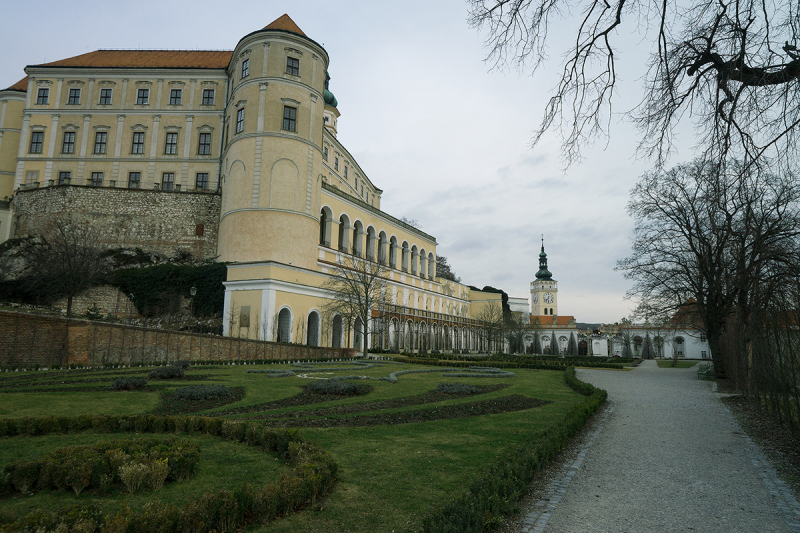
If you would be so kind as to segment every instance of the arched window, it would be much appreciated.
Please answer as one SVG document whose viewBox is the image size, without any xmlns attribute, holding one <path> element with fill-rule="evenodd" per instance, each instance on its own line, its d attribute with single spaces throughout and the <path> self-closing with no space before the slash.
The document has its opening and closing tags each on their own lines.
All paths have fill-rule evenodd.
<svg viewBox="0 0 800 533">
<path fill-rule="evenodd" d="M 292 323 L 291 311 L 287 308 L 283 308 L 279 313 L 278 319 L 277 342 L 287 343 L 291 341 L 291 321 Z"/>
<path fill-rule="evenodd" d="M 366 256 L 369 260 L 374 261 L 377 259 L 376 252 L 376 241 L 377 239 L 375 230 L 373 226 L 369 226 L 366 233 L 367 237 L 366 248 Z"/>
<path fill-rule="evenodd" d="M 324 246 L 330 247 L 331 243 L 331 236 L 332 214 L 328 207 L 322 207 L 320 215 L 320 239 L 319 243 Z"/>
<path fill-rule="evenodd" d="M 364 339 L 363 324 L 360 317 L 356 318 L 354 333 L 354 347 L 359 353 L 362 352 Z"/>
<path fill-rule="evenodd" d="M 349 250 L 349 238 L 348 238 L 350 226 L 349 222 L 349 218 L 345 215 L 341 215 L 339 222 L 338 249 L 343 252 L 347 253 Z"/>
<path fill-rule="evenodd" d="M 424 249 L 421 249 L 419 255 L 419 275 L 422 279 L 426 277 L 426 272 L 427 260 L 426 262 L 427 255 Z"/>
<path fill-rule="evenodd" d="M 386 246 L 387 248 L 387 237 L 385 232 L 381 231 L 378 238 L 378 245 L 377 258 L 380 264 L 386 265 L 388 256 Z"/>
<path fill-rule="evenodd" d="M 319 346 L 319 330 L 320 320 L 319 315 L 316 311 L 312 311 L 308 316 L 307 337 L 307 346 Z"/>
<path fill-rule="evenodd" d="M 342 348 L 342 333 L 343 329 L 342 324 L 342 316 L 338 314 L 334 316 L 332 324 L 332 347 L 337 348 Z"/>
<path fill-rule="evenodd" d="M 359 221 L 354 222 L 353 237 L 352 253 L 357 256 L 363 256 L 363 237 L 364 233 L 363 224 Z"/>
<path fill-rule="evenodd" d="M 428 258 L 428 277 L 431 281 L 434 279 L 436 272 L 436 262 L 433 253 L 429 251 Z"/>
<path fill-rule="evenodd" d="M 684 351 L 685 343 L 684 338 L 680 336 L 675 336 L 673 343 L 673 349 L 677 357 L 684 357 Z"/>
<path fill-rule="evenodd" d="M 404 241 L 402 245 L 402 269 L 404 272 L 408 272 L 409 262 L 410 258 L 409 257 L 409 247 L 408 242 Z"/>
<path fill-rule="evenodd" d="M 415 275 L 417 274 L 418 268 L 417 270 L 418 256 L 418 250 L 416 245 L 413 245 L 411 249 L 411 257 L 410 272 Z"/>
<path fill-rule="evenodd" d="M 389 267 L 396 269 L 397 267 L 397 261 L 396 252 L 398 245 L 396 237 L 392 236 L 389 243 Z"/>
</svg>

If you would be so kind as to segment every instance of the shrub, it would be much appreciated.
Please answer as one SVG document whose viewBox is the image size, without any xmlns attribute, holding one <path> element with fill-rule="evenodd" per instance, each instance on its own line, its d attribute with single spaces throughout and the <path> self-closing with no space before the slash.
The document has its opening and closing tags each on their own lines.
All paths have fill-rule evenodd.
<svg viewBox="0 0 800 533">
<path fill-rule="evenodd" d="M 214 399 L 233 396 L 233 392 L 227 387 L 223 385 L 193 385 L 176 389 L 173 394 L 175 399 L 197 401 Z"/>
<path fill-rule="evenodd" d="M 481 393 L 482 389 L 477 386 L 454 382 L 452 383 L 439 383 L 434 392 L 457 395 L 468 395 Z"/>
<path fill-rule="evenodd" d="M 149 463 L 146 477 L 146 481 L 151 490 L 155 491 L 162 488 L 169 474 L 168 460 L 166 458 L 158 460 L 154 460 Z"/>
<path fill-rule="evenodd" d="M 164 367 L 158 367 L 150 371 L 148 378 L 152 380 L 158 380 L 181 379 L 186 375 L 183 368 L 176 366 L 166 366 Z"/>
<path fill-rule="evenodd" d="M 254 369 L 248 369 L 245 373 L 252 373 L 265 374 L 266 377 L 288 377 L 296 375 L 294 371 L 286 369 L 286 370 L 255 369 Z"/>
<path fill-rule="evenodd" d="M 325 394 L 343 396 L 353 396 L 364 395 L 372 391 L 372 387 L 366 384 L 354 383 L 346 381 L 324 379 L 326 380 L 315 380 L 310 382 L 305 388 L 306 392 L 314 394 Z"/>
<path fill-rule="evenodd" d="M 147 379 L 140 377 L 122 377 L 113 379 L 110 389 L 113 390 L 121 390 L 125 391 L 140 390 L 146 389 L 147 385 Z"/>
<path fill-rule="evenodd" d="M 190 361 L 177 361 L 171 364 L 174 366 L 183 369 L 184 371 L 190 369 L 191 365 Z"/>
</svg>

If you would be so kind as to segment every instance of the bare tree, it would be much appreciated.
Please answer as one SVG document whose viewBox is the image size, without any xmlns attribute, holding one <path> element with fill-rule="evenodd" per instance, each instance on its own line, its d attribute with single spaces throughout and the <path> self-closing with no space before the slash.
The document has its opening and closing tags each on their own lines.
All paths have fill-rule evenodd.
<svg viewBox="0 0 800 533">
<path fill-rule="evenodd" d="M 368 350 L 369 333 L 373 310 L 383 297 L 388 294 L 386 277 L 388 270 L 379 262 L 371 261 L 348 255 L 342 257 L 338 263 L 332 267 L 329 277 L 322 285 L 322 289 L 328 293 L 328 297 L 323 306 L 324 312 L 330 316 L 341 315 L 346 319 L 354 321 L 361 320 L 363 337 L 362 344 L 362 355 L 366 357 Z"/>
<path fill-rule="evenodd" d="M 505 322 L 505 338 L 508 343 L 510 353 L 525 353 L 525 345 L 524 338 L 531 328 L 529 316 L 527 313 L 517 312 L 512 312 L 507 314 Z"/>
<path fill-rule="evenodd" d="M 486 341 L 487 351 L 491 352 L 493 347 L 499 352 L 498 347 L 502 339 L 504 316 L 502 307 L 500 303 L 494 301 L 482 305 L 474 315 L 474 319 L 482 323 L 482 333 Z"/>
<path fill-rule="evenodd" d="M 798 272 L 798 238 L 800 234 L 800 190 L 793 176 L 777 176 L 752 168 L 745 170 L 737 165 L 721 166 L 700 161 L 676 167 L 668 171 L 645 174 L 633 190 L 628 208 L 636 223 L 632 255 L 616 265 L 635 283 L 628 296 L 640 298 L 648 307 L 668 316 L 680 311 L 682 322 L 691 322 L 706 333 L 717 377 L 725 377 L 725 371 L 720 346 L 720 337 L 731 314 L 736 311 L 746 323 L 755 295 L 778 293 Z"/>
<path fill-rule="evenodd" d="M 468 0 L 470 25 L 486 31 L 487 60 L 496 68 L 510 64 L 536 72 L 546 60 L 554 38 L 550 35 L 551 25 L 559 19 L 573 25 L 567 47 L 556 52 L 562 59 L 561 77 L 545 110 L 543 120 L 532 141 L 535 145 L 552 126 L 561 133 L 563 157 L 568 164 L 581 158 L 581 147 L 608 136 L 614 94 L 618 79 L 617 58 L 626 33 L 650 50 L 643 100 L 638 107 L 627 111 L 643 134 L 639 151 L 654 158 L 660 169 L 672 147 L 674 127 L 686 116 L 692 117 L 698 132 L 702 155 L 710 160 L 725 161 L 730 154 L 748 163 L 768 159 L 790 163 L 797 155 L 797 136 L 800 114 L 800 53 L 796 47 L 800 28 L 800 11 L 795 0 L 691 0 L 684 2 L 633 0 L 514 0 Z"/>
<path fill-rule="evenodd" d="M 22 243 L 18 253 L 23 260 L 24 267 L 20 276 L 30 283 L 32 289 L 50 299 L 67 297 L 67 317 L 71 317 L 73 298 L 83 291 L 101 282 L 109 269 L 109 262 L 103 249 L 99 244 L 99 235 L 87 221 L 68 215 L 58 215 L 52 217 L 43 227 L 41 233 Z"/>
</svg>

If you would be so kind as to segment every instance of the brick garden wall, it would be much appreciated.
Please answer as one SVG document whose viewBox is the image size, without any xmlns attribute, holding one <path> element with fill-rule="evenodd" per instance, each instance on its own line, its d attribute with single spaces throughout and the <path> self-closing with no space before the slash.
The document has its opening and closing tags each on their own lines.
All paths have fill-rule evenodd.
<svg viewBox="0 0 800 533">
<path fill-rule="evenodd" d="M 20 190 L 14 196 L 15 213 L 17 217 L 15 233 L 17 237 L 38 233 L 51 216 L 60 213 L 71 214 L 89 221 L 98 231 L 102 244 L 111 247 L 137 248 L 169 257 L 176 256 L 178 250 L 190 252 L 196 259 L 210 259 L 216 257 L 217 239 L 221 195 L 212 193 L 182 192 L 68 185 L 60 185 L 41 188 Z M 202 235 L 197 235 L 199 225 L 202 225 Z"/>
<path fill-rule="evenodd" d="M 91 321 L 0 311 L 0 366 L 33 365 L 47 366 L 76 363 L 89 365 L 118 364 L 146 364 L 181 360 L 222 361 L 285 360 L 332 358 L 352 358 L 356 355 L 355 349 L 312 347 L 198 334 Z"/>
</svg>

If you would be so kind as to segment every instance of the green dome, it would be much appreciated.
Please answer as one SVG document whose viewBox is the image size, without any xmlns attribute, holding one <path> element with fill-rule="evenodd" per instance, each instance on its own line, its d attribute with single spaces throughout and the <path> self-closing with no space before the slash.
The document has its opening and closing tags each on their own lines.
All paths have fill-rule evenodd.
<svg viewBox="0 0 800 533">
<path fill-rule="evenodd" d="M 552 273 L 548 269 L 547 260 L 547 256 L 544 250 L 543 241 L 542 244 L 541 251 L 539 255 L 540 258 L 539 263 L 539 271 L 535 274 L 536 280 L 541 280 L 552 281 Z"/>
<path fill-rule="evenodd" d="M 333 107 L 337 107 L 338 103 L 338 102 L 333 93 L 326 88 L 323 93 L 325 105 L 329 105 Z"/>
</svg>

